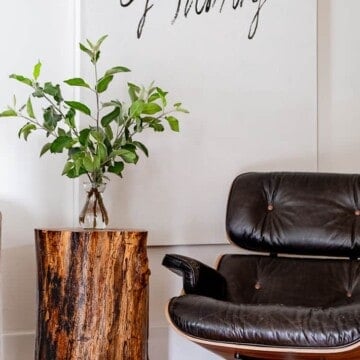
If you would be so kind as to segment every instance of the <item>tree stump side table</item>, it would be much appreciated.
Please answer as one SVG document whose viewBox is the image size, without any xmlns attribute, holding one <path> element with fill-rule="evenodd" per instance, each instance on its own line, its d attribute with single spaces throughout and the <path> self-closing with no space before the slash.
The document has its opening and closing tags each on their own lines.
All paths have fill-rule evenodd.
<svg viewBox="0 0 360 360">
<path fill-rule="evenodd" d="M 148 360 L 148 283 L 150 274 L 146 249 L 147 231 L 119 230 L 36 229 L 35 236 L 38 273 L 38 312 L 35 359 L 39 360 Z"/>
</svg>

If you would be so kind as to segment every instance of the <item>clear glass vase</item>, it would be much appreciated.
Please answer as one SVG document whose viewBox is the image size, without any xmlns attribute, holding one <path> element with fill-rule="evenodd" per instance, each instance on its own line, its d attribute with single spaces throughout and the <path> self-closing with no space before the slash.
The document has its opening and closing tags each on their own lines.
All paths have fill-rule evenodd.
<svg viewBox="0 0 360 360">
<path fill-rule="evenodd" d="M 84 188 L 87 194 L 85 203 L 79 216 L 79 222 L 81 227 L 85 229 L 105 229 L 109 222 L 108 215 L 107 211 L 104 205 L 102 194 L 107 186 L 104 182 L 100 184 L 88 182 L 84 184 Z"/>
</svg>

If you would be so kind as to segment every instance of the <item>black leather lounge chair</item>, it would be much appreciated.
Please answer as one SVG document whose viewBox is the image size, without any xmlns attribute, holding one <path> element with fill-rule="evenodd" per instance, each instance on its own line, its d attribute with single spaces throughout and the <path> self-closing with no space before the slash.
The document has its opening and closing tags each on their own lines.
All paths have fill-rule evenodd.
<svg viewBox="0 0 360 360">
<path fill-rule="evenodd" d="M 166 255 L 162 263 L 172 271 L 183 276 L 183 294 L 170 300 L 167 310 L 168 319 L 173 326 L 189 339 L 227 359 L 315 359 L 322 360 L 333 359 L 360 360 L 360 236 L 360 175 L 313 173 L 248 173 L 236 177 L 230 192 L 226 218 L 226 229 L 231 242 L 243 248 L 260 253 L 245 255 L 223 255 L 219 260 L 216 270 L 193 259 L 179 255 Z"/>
</svg>

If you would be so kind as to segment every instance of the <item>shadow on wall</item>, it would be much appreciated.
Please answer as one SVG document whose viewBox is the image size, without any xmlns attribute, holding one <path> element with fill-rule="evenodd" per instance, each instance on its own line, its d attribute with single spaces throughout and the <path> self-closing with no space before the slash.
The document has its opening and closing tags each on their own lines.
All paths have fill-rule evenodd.
<svg viewBox="0 0 360 360">
<path fill-rule="evenodd" d="M 34 245 L 26 245 L 28 246 L 15 247 L 2 249 L 2 261 L 1 265 L 2 281 L 2 315 L 3 343 L 4 359 L 11 360 L 21 360 L 29 357 L 29 354 L 34 354 L 34 336 L 36 320 L 36 266 Z"/>
<path fill-rule="evenodd" d="M 2 262 L 1 266 L 2 278 L 2 295 L 3 317 L 3 330 L 4 334 L 15 334 L 19 332 L 34 332 L 36 321 L 35 315 L 36 283 L 36 268 L 35 251 L 33 245 L 2 249 Z"/>
<path fill-rule="evenodd" d="M 36 218 L 22 206 L 2 199 L 0 202 L 0 207 L 2 214 L 2 241 L 0 270 L 1 276 L 1 326 L 3 359 L 10 360 L 21 360 L 29 358 L 29 354 L 34 354 L 34 336 L 36 320 L 35 304 L 36 298 L 36 265 L 34 245 L 33 225 Z"/>
</svg>

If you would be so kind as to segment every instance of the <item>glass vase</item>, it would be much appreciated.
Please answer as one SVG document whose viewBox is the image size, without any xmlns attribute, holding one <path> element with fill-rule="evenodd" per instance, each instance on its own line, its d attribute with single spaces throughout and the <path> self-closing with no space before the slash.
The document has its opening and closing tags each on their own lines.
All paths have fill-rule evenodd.
<svg viewBox="0 0 360 360">
<path fill-rule="evenodd" d="M 88 183 L 84 183 L 84 188 L 87 194 L 85 203 L 79 216 L 79 222 L 81 227 L 85 229 L 105 229 L 109 222 L 108 215 L 107 211 L 104 205 L 102 195 L 106 187 L 105 183 L 100 184 L 87 182 Z"/>
</svg>

